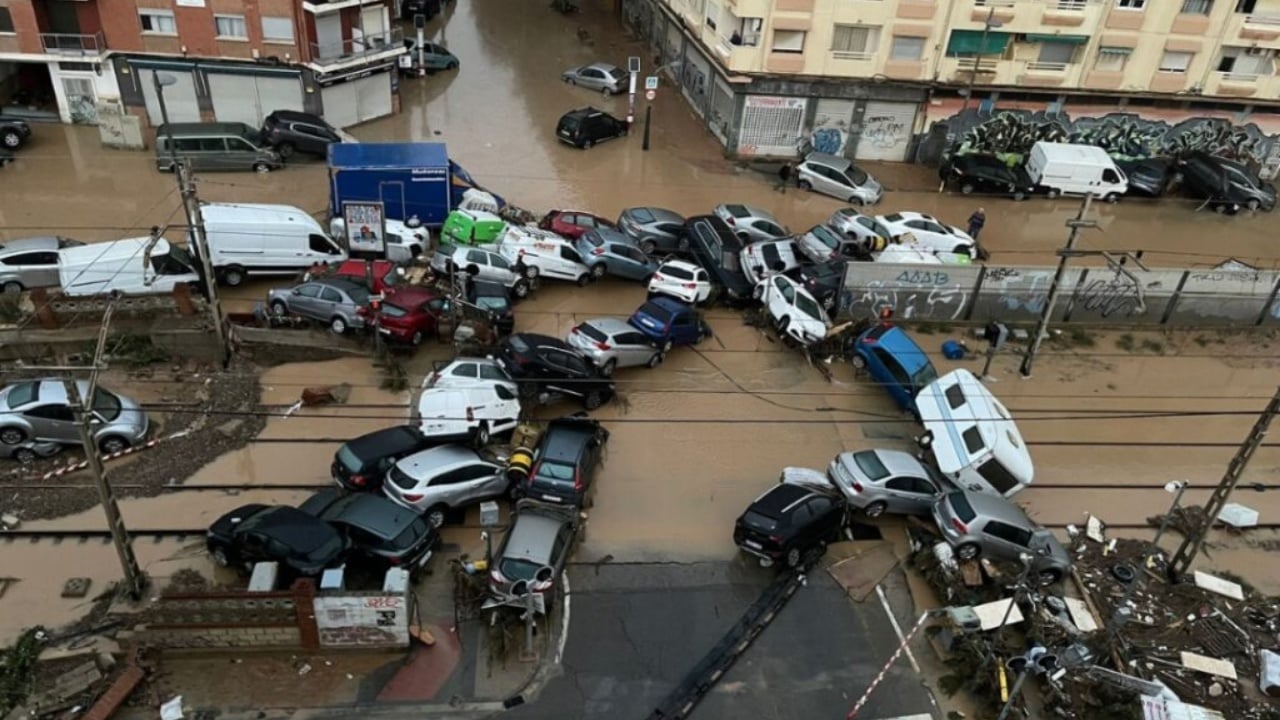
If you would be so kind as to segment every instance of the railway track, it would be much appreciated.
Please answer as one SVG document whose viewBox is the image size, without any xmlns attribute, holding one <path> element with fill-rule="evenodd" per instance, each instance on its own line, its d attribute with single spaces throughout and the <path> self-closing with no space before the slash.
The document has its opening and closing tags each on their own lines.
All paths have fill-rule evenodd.
<svg viewBox="0 0 1280 720">
<path fill-rule="evenodd" d="M 259 490 L 268 491 L 316 491 L 333 486 L 331 482 L 310 483 L 251 484 L 239 483 L 188 485 L 166 485 L 159 488 L 162 492 L 243 492 Z M 1034 483 L 1027 489 L 1042 490 L 1130 490 L 1167 492 L 1162 484 L 1121 483 Z M 96 486 L 90 483 L 47 483 L 32 482 L 17 484 L 0 484 L 1 490 L 76 490 L 95 491 Z M 1280 483 L 1243 483 L 1238 486 L 1239 491 L 1265 492 L 1280 489 Z M 115 490 L 146 489 L 150 486 L 124 483 L 111 483 Z M 1206 484 L 1202 489 L 1209 490 L 1213 487 Z"/>
</svg>

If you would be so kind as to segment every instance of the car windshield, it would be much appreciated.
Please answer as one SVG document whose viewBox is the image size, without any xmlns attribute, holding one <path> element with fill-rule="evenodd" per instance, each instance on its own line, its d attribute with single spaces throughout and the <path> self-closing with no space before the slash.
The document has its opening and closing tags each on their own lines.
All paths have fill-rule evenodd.
<svg viewBox="0 0 1280 720">
<path fill-rule="evenodd" d="M 798 310 L 812 318 L 819 320 L 825 320 L 822 312 L 818 306 L 808 295 L 801 293 L 797 293 L 795 297 L 795 305 Z"/>
<path fill-rule="evenodd" d="M 503 558 L 500 563 L 499 570 L 502 575 L 508 579 L 514 581 L 528 581 L 533 580 L 542 566 L 538 564 L 524 559 L 516 558 Z"/>
<path fill-rule="evenodd" d="M 426 521 L 421 518 L 415 518 L 412 522 L 408 523 L 402 532 L 388 543 L 391 548 L 397 550 L 407 550 L 415 546 L 427 531 Z"/>
<path fill-rule="evenodd" d="M 167 252 L 153 257 L 152 262 L 153 267 L 158 274 L 167 275 L 180 275 L 194 272 L 196 263 L 192 255 L 184 248 L 173 245 L 170 245 Z"/>
<path fill-rule="evenodd" d="M 616 80 L 620 80 L 626 77 L 625 73 L 619 68 L 614 68 L 608 71 L 608 73 L 612 78 Z"/>
<path fill-rule="evenodd" d="M 640 308 L 639 312 L 650 317 L 655 319 L 664 324 L 670 322 L 671 314 L 669 311 L 657 304 L 652 302 L 647 302 Z"/>
<path fill-rule="evenodd" d="M 598 247 L 602 245 L 604 241 L 598 232 L 593 230 L 583 234 L 582 239 L 594 247 Z"/>
<path fill-rule="evenodd" d="M 342 537 L 335 532 L 325 541 L 305 555 L 306 559 L 314 561 L 335 557 L 342 548 L 343 542 Z"/>
<path fill-rule="evenodd" d="M 344 468 L 350 472 L 354 473 L 359 472 L 363 464 L 361 460 L 350 448 L 347 444 L 343 444 L 340 448 L 337 454 L 337 458 Z"/>
<path fill-rule="evenodd" d="M 247 127 L 240 134 L 241 137 L 256 147 L 262 139 L 261 130 Z"/>
<path fill-rule="evenodd" d="M 577 115 L 566 115 L 561 119 L 560 124 L 563 128 L 571 131 L 575 131 L 579 127 L 580 119 Z"/>
<path fill-rule="evenodd" d="M 364 305 L 368 303 L 369 295 L 368 289 L 361 286 L 352 286 L 347 288 L 346 289 L 347 293 L 356 305 Z"/>
<path fill-rule="evenodd" d="M 936 370 L 931 363 L 927 362 L 913 374 L 912 379 L 913 385 L 917 388 L 923 388 L 937 380 L 938 376 Z"/>
<path fill-rule="evenodd" d="M 846 171 L 846 174 L 853 183 L 860 186 L 866 183 L 869 179 L 868 174 L 859 168 L 851 164 Z"/>
<path fill-rule="evenodd" d="M 777 520 L 754 511 L 748 510 L 744 516 L 744 524 L 756 530 L 764 532 L 770 532 L 776 529 L 778 525 Z"/>
<path fill-rule="evenodd" d="M 122 408 L 119 398 L 113 394 L 100 388 L 96 388 L 93 403 L 93 411 L 106 421 L 111 421 L 116 419 L 120 415 Z"/>
<path fill-rule="evenodd" d="M 609 336 L 592 325 L 588 323 L 584 323 L 578 327 L 579 332 L 598 342 L 606 342 L 609 340 Z"/>
<path fill-rule="evenodd" d="M 500 313 L 506 311 L 509 307 L 509 303 L 505 298 L 494 296 L 481 296 L 476 299 L 476 305 L 483 309 Z"/>
<path fill-rule="evenodd" d="M 574 466 L 550 461 L 543 461 L 537 467 L 536 477 L 541 480 L 549 481 L 553 483 L 567 483 L 573 481 L 575 470 Z"/>
<path fill-rule="evenodd" d="M 386 317 L 393 318 L 401 318 L 406 316 L 410 313 L 407 309 L 390 303 L 384 303 L 381 314 Z"/>
<path fill-rule="evenodd" d="M 976 517 L 976 513 L 967 498 L 964 492 L 958 491 L 951 493 L 948 497 L 948 501 L 955 515 L 963 522 L 968 522 L 972 520 Z"/>
<path fill-rule="evenodd" d="M 38 399 L 39 393 L 39 384 L 35 382 L 28 382 L 14 385 L 11 387 L 8 395 L 8 408 L 15 409 L 32 402 Z"/>
<path fill-rule="evenodd" d="M 664 266 L 659 269 L 660 274 L 667 275 L 673 278 L 684 280 L 693 280 L 693 275 L 689 271 L 677 266 Z"/>
<path fill-rule="evenodd" d="M 649 223 L 654 221 L 655 217 L 648 208 L 634 208 L 627 212 L 631 220 L 641 223 Z"/>
<path fill-rule="evenodd" d="M 762 251 L 764 262 L 764 266 L 769 269 L 772 269 L 783 262 L 782 258 L 775 245 L 766 245 Z"/>
<path fill-rule="evenodd" d="M 830 249 L 834 249 L 838 248 L 841 242 L 839 236 L 829 229 L 824 226 L 816 226 L 810 230 L 810 234 L 821 243 Z"/>
<path fill-rule="evenodd" d="M 871 451 L 863 451 L 852 454 L 856 464 L 863 474 L 871 480 L 879 480 L 889 475 L 889 471 L 880 460 L 877 454 Z"/>
<path fill-rule="evenodd" d="M 517 335 L 514 335 L 508 338 L 508 342 L 511 348 L 515 351 L 522 354 L 528 352 L 530 349 L 529 345 L 523 340 L 523 338 Z"/>
</svg>

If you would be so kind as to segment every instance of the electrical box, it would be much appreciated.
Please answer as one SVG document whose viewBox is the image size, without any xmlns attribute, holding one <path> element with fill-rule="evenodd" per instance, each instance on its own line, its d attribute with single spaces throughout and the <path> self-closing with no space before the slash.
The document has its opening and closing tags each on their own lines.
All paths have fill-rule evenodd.
<svg viewBox="0 0 1280 720">
<path fill-rule="evenodd" d="M 497 502 L 493 501 L 487 501 L 480 504 L 480 512 L 481 526 L 485 528 L 496 528 L 501 524 L 500 510 Z"/>
<path fill-rule="evenodd" d="M 401 568 L 390 568 L 386 573 L 384 577 L 384 583 L 382 589 L 383 593 L 401 593 L 405 592 L 409 585 L 410 577 L 408 570 Z"/>
</svg>

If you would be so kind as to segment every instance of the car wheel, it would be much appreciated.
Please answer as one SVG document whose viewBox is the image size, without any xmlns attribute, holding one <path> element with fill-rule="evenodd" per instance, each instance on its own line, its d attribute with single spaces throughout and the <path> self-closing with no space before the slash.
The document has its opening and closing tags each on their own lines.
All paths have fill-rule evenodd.
<svg viewBox="0 0 1280 720">
<path fill-rule="evenodd" d="M 572 86 L 576 86 L 576 80 L 570 77 L 571 78 L 566 78 L 564 79 L 566 83 Z"/>
<path fill-rule="evenodd" d="M 799 566 L 802 558 L 802 551 L 797 547 L 792 547 L 787 552 L 785 556 L 785 563 L 787 568 L 791 568 L 793 569 Z"/>
<path fill-rule="evenodd" d="M 1246 208 L 1251 211 L 1257 211 L 1260 207 L 1260 201 L 1255 198 L 1250 198 L 1246 203 Z"/>
<path fill-rule="evenodd" d="M 596 389 L 587 393 L 583 398 L 583 407 L 587 410 L 594 410 L 600 407 L 604 401 L 604 397 L 602 393 Z"/>
<path fill-rule="evenodd" d="M 1022 191 L 1014 191 L 1012 198 L 1016 201 L 1022 201 L 1027 198 L 1026 194 Z"/>
<path fill-rule="evenodd" d="M 591 267 L 591 277 L 598 280 L 606 274 L 607 268 L 606 263 L 599 263 Z"/>
<path fill-rule="evenodd" d="M 673 347 L 673 341 L 669 338 L 661 345 L 661 352 L 664 353 L 670 352 Z"/>
<path fill-rule="evenodd" d="M 860 207 L 864 207 L 866 203 L 865 199 L 857 196 L 850 196 L 848 199 L 848 203 Z"/>
<path fill-rule="evenodd" d="M 265 162 L 260 161 L 255 163 L 251 166 L 253 170 L 258 173 L 266 173 L 271 172 L 272 168 L 270 164 Z"/>
<path fill-rule="evenodd" d="M 1111 192 L 1105 194 L 1103 198 L 1105 202 L 1112 204 L 1116 203 L 1120 198 L 1118 193 Z"/>
<path fill-rule="evenodd" d="M 960 190 L 961 194 L 965 195 L 969 195 L 973 193 L 976 189 L 973 183 L 969 182 L 961 183 Z"/>
<path fill-rule="evenodd" d="M 608 97 L 613 94 L 612 90 L 607 86 L 601 88 L 601 92 L 604 96 Z"/>
<path fill-rule="evenodd" d="M 852 367 L 859 371 L 867 369 L 867 360 L 861 355 L 856 353 L 851 356 L 850 360 Z"/>
<path fill-rule="evenodd" d="M 1059 197 L 1061 193 L 1058 189 L 1054 188 L 1049 188 L 1046 194 L 1049 199 L 1055 199 Z"/>
<path fill-rule="evenodd" d="M 524 273 L 526 278 L 531 281 L 535 280 L 539 277 L 540 269 L 534 265 L 526 265 Z"/>
<path fill-rule="evenodd" d="M 21 283 L 13 281 L 3 283 L 3 293 L 6 294 L 15 295 L 21 293 L 24 289 Z"/>
<path fill-rule="evenodd" d="M 651 240 L 645 240 L 639 243 L 639 248 L 645 255 L 650 256 L 655 252 L 656 248 L 655 243 Z"/>
<path fill-rule="evenodd" d="M 347 323 L 341 316 L 334 316 L 330 322 L 330 330 L 335 334 L 341 335 L 346 333 L 347 329 Z"/>
<path fill-rule="evenodd" d="M 470 264 L 466 267 L 465 271 L 469 276 L 474 277 L 478 275 L 480 271 L 478 265 L 474 264 Z"/>
<path fill-rule="evenodd" d="M 751 240 L 749 234 L 745 232 L 738 232 L 737 237 L 745 244 L 749 244 Z"/>
<path fill-rule="evenodd" d="M 475 434 L 475 444 L 477 448 L 484 448 L 489 444 L 490 438 L 490 430 L 487 422 L 481 422 Z"/>
<path fill-rule="evenodd" d="M 977 559 L 981 553 L 980 547 L 974 543 L 966 543 L 956 548 L 955 552 L 956 556 L 963 560 L 968 561 Z"/>
<path fill-rule="evenodd" d="M 812 186 L 810 182 L 806 180 L 800 180 L 798 183 L 798 187 L 802 190 L 808 191 L 812 191 Z"/>
<path fill-rule="evenodd" d="M 216 564 L 221 567 L 230 567 L 230 560 L 224 548 L 217 547 L 211 550 L 211 556 Z"/>
<path fill-rule="evenodd" d="M 647 367 L 651 369 L 655 368 L 663 362 L 665 358 L 665 353 L 661 352 L 658 352 L 653 354 L 647 363 Z"/>
<path fill-rule="evenodd" d="M 932 445 L 934 438 L 933 432 L 931 430 L 927 430 L 916 439 L 918 445 L 923 449 L 927 449 Z"/>
<path fill-rule="evenodd" d="M 515 297 L 519 299 L 523 299 L 527 297 L 529 293 L 529 282 L 523 279 L 519 279 L 512 287 L 512 290 Z"/>
<path fill-rule="evenodd" d="M 587 273 L 580 276 L 576 279 L 576 284 L 580 287 L 584 287 L 591 283 L 593 276 L 591 273 Z"/>
<path fill-rule="evenodd" d="M 875 502 L 867 506 L 864 510 L 864 514 L 869 518 L 877 518 L 884 514 L 887 509 L 886 503 L 882 501 L 878 502 Z"/>
<path fill-rule="evenodd" d="M 273 315 L 279 318 L 287 317 L 288 313 L 287 308 L 284 302 L 280 300 L 274 300 L 270 306 Z"/>
<path fill-rule="evenodd" d="M 1062 579 L 1062 575 L 1060 571 L 1052 569 L 1042 571 L 1038 574 L 1039 584 L 1042 586 L 1048 586 L 1056 584 Z"/>
<path fill-rule="evenodd" d="M 126 439 L 117 435 L 112 435 L 106 437 L 99 441 L 99 449 L 102 454 L 106 455 L 110 455 L 121 452 L 128 448 L 130 445 Z"/>
<path fill-rule="evenodd" d="M 410 343 L 414 346 L 420 345 L 424 338 L 423 333 L 419 330 L 414 332 L 410 339 Z"/>
<path fill-rule="evenodd" d="M 447 518 L 447 507 L 444 505 L 437 505 L 430 508 L 424 515 L 426 519 L 433 528 L 438 528 L 443 526 Z"/>
<path fill-rule="evenodd" d="M 38 455 L 30 448 L 19 448 L 14 453 L 12 457 L 18 462 L 22 464 L 30 464 L 34 462 L 38 459 Z"/>
<path fill-rule="evenodd" d="M 610 359 L 600 366 L 600 374 L 605 377 L 612 377 L 617 364 L 615 359 Z"/>
<path fill-rule="evenodd" d="M 595 143 L 589 139 L 584 141 L 582 145 L 582 149 L 590 149 Z"/>
<path fill-rule="evenodd" d="M 243 268 L 233 265 L 223 269 L 221 273 L 223 283 L 229 287 L 237 287 L 243 284 L 245 277 L 245 272 Z"/>
<path fill-rule="evenodd" d="M 296 152 L 296 148 L 293 143 L 286 142 L 279 145 L 276 149 L 280 156 L 286 160 L 294 156 Z"/>
<path fill-rule="evenodd" d="M 15 149 L 21 146 L 22 142 L 22 138 L 21 134 L 13 130 L 6 130 L 0 138 L 2 140 L 4 147 L 11 149 Z"/>
<path fill-rule="evenodd" d="M 959 244 L 952 248 L 951 252 L 954 254 L 961 255 L 971 256 L 973 252 L 973 246 L 965 244 Z"/>
<path fill-rule="evenodd" d="M 16 445 L 25 441 L 27 437 L 27 433 L 22 429 L 14 427 L 7 427 L 0 430 L 0 443 L 8 445 Z"/>
</svg>

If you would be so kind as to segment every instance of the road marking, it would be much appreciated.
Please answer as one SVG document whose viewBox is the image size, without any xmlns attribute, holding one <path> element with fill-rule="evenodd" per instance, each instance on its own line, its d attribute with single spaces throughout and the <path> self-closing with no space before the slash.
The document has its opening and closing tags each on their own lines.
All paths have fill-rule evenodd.
<svg viewBox="0 0 1280 720">
<path fill-rule="evenodd" d="M 554 664 L 560 665 L 567 640 L 570 617 L 571 603 L 571 594 L 567 568 L 562 571 L 562 579 L 564 600 L 562 614 L 562 620 L 556 652 L 554 658 Z"/>
<path fill-rule="evenodd" d="M 890 607 L 885 593 L 880 585 L 876 585 L 876 591 L 880 601 L 893 628 L 901 643 L 903 643 L 906 656 L 912 668 L 916 673 L 920 673 L 920 668 L 909 647 L 906 647 L 906 640 L 899 624 Z M 912 718 L 905 718 L 899 720 L 912 720 Z M 928 716 L 924 716 L 927 720 Z"/>
</svg>

